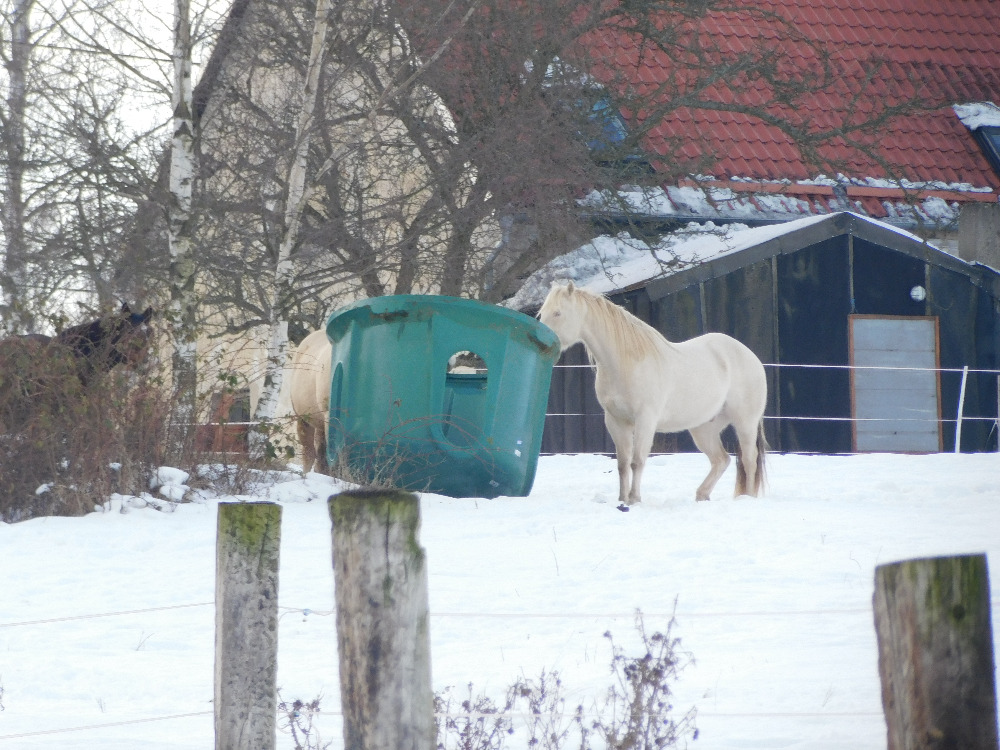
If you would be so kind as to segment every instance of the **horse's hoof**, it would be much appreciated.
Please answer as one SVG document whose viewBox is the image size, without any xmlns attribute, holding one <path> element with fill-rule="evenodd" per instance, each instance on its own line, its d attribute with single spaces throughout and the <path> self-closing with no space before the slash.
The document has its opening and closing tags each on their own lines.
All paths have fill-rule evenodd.
<svg viewBox="0 0 1000 750">
<path fill-rule="evenodd" d="M 623 503 L 617 506 L 617 509 L 622 512 L 628 512 L 630 511 L 630 507 Z"/>
</svg>

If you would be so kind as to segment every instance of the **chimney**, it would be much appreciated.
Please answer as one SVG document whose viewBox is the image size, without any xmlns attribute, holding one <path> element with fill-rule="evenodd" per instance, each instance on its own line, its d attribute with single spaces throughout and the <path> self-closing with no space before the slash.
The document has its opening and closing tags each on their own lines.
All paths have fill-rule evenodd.
<svg viewBox="0 0 1000 750">
<path fill-rule="evenodd" d="M 978 262 L 1000 271 L 1000 203 L 967 203 L 960 209 L 958 240 L 958 256 L 969 262 Z"/>
</svg>

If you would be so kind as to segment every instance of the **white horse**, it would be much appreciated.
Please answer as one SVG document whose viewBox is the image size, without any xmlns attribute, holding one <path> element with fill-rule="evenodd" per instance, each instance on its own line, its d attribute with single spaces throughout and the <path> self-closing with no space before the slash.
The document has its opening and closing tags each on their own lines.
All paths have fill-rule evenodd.
<svg viewBox="0 0 1000 750">
<path fill-rule="evenodd" d="M 763 485 L 766 444 L 762 419 L 767 397 L 766 376 L 760 360 L 743 343 L 721 333 L 709 333 L 681 343 L 668 342 L 658 331 L 604 298 L 573 286 L 572 282 L 565 286 L 554 283 L 537 317 L 558 335 L 563 350 L 582 340 L 596 371 L 595 393 L 605 413 L 605 423 L 616 447 L 620 487 L 620 510 L 639 502 L 642 473 L 656 432 L 689 431 L 697 447 L 710 458 L 711 470 L 696 492 L 696 500 L 706 500 L 731 460 L 719 433 L 732 424 L 738 440 L 738 468 L 735 495 L 757 496 Z"/>
<path fill-rule="evenodd" d="M 309 334 L 297 348 L 291 362 L 289 391 L 292 410 L 297 419 L 297 434 L 303 450 L 303 470 L 328 473 L 327 450 L 327 434 L 331 376 L 332 347 L 325 330 L 321 329 Z"/>
</svg>

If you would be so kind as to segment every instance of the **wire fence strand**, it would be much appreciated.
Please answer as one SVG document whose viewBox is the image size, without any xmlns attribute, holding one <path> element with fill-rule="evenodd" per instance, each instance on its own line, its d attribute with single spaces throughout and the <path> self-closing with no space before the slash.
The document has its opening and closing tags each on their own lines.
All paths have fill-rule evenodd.
<svg viewBox="0 0 1000 750">
<path fill-rule="evenodd" d="M 658 619 L 772 617 L 790 617 L 871 614 L 871 606 L 857 607 L 793 610 L 762 610 L 643 612 L 643 616 Z M 481 618 L 506 620 L 513 619 L 613 619 L 634 618 L 637 612 L 533 612 L 443 611 L 428 613 L 431 618 Z M 216 602 L 200 602 L 190 604 L 170 605 L 139 609 L 74 615 L 43 619 L 0 623 L 0 628 L 44 625 L 90 619 L 133 615 L 171 610 L 213 606 Z M 334 615 L 336 610 L 326 610 L 303 607 L 279 606 L 283 616 L 290 614 L 301 614 L 305 617 L 314 616 L 324 617 Z M 991 599 L 991 608 L 1000 609 L 1000 598 Z"/>
<path fill-rule="evenodd" d="M 876 423 L 880 422 L 958 424 L 964 422 L 984 422 L 996 424 L 1000 428 L 1000 369 L 966 368 L 934 368 L 899 366 L 780 363 L 763 363 L 765 368 L 785 368 L 881 371 L 900 371 L 944 373 L 963 375 L 980 374 L 998 376 L 997 391 L 998 414 L 948 417 L 907 417 L 903 416 L 881 417 L 786 415 L 764 415 L 764 420 L 773 421 Z M 545 417 L 603 418 L 603 411 L 596 412 L 547 412 Z M 554 369 L 594 369 L 592 364 L 557 364 Z"/>
</svg>

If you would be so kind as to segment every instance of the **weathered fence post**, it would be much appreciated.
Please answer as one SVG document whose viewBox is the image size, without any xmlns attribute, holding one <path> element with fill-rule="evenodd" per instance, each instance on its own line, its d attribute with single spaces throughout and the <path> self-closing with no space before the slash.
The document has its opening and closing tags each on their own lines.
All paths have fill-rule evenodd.
<svg viewBox="0 0 1000 750">
<path fill-rule="evenodd" d="M 430 669 L 427 580 L 424 552 L 417 541 L 420 522 L 418 497 L 409 492 L 368 490 L 341 493 L 330 498 L 329 507 L 332 525 L 337 637 L 344 722 L 345 750 L 432 750 L 436 742 Z"/>
<path fill-rule="evenodd" d="M 998 750 L 998 736 L 988 572 L 985 554 L 911 560 L 876 567 L 874 607 L 883 705 L 888 727 L 888 750 L 919 750 L 937 748 L 960 748 L 964 750 Z"/>
<path fill-rule="evenodd" d="M 277 605 L 281 507 L 273 503 L 219 503 L 218 514 L 216 587 L 215 680 L 215 750 L 274 750 L 276 739 L 277 687 L 276 683 L 278 622 Z"/>
</svg>

